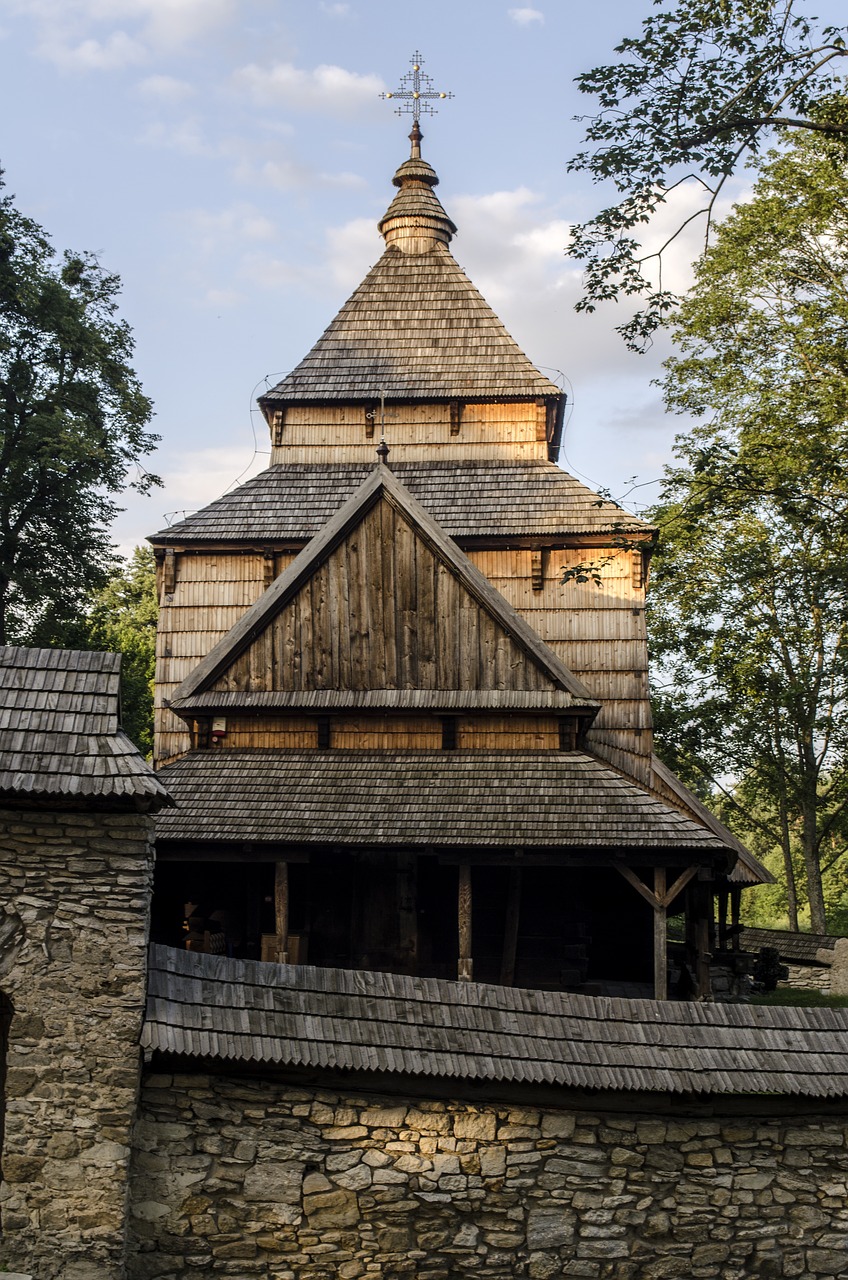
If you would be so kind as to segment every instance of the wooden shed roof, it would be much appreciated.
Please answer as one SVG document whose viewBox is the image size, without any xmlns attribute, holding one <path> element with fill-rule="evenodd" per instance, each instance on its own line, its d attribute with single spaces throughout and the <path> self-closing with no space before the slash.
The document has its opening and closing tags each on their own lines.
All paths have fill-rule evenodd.
<svg viewBox="0 0 848 1280">
<path fill-rule="evenodd" d="M 68 798 L 96 798 L 154 809 L 170 802 L 166 790 L 119 725 L 120 654 L 11 647 L 0 647 L 0 795 L 7 798 L 63 797 Z"/>
<path fill-rule="evenodd" d="M 262 964 L 153 946 L 150 953 L 148 999 L 142 1041 L 144 1049 L 183 1057 L 280 1067 L 342 1070 L 484 1083 L 550 1085 L 576 1089 L 715 1095 L 776 1094 L 828 1098 L 848 1095 L 848 1010 L 681 1003 L 594 997 L 359 971 Z"/>
<path fill-rule="evenodd" d="M 473 537 L 560 536 L 607 533 L 649 534 L 650 525 L 602 498 L 551 462 L 538 460 L 516 462 L 466 461 L 405 462 L 392 459 L 390 469 L 454 540 Z M 190 516 L 150 537 L 155 544 L 250 543 L 304 541 L 314 536 L 372 472 L 373 464 L 308 464 L 275 465 Z"/>
<path fill-rule="evenodd" d="M 813 965 L 823 963 L 818 956 L 819 951 L 833 951 L 838 940 L 837 936 L 768 929 L 745 927 L 740 932 L 739 938 L 742 949 L 749 952 L 757 952 L 764 947 L 776 949 L 783 960 L 793 963 Z"/>
<path fill-rule="evenodd" d="M 227 748 L 192 752 L 160 770 L 158 775 L 176 801 L 176 807 L 157 818 L 158 839 L 188 841 L 249 841 L 308 846 L 380 844 L 409 847 L 528 847 L 572 850 L 651 849 L 693 851 L 709 856 L 728 850 L 719 837 L 662 802 L 585 752 L 472 750 L 387 752 L 374 750 L 259 750 Z"/>
</svg>

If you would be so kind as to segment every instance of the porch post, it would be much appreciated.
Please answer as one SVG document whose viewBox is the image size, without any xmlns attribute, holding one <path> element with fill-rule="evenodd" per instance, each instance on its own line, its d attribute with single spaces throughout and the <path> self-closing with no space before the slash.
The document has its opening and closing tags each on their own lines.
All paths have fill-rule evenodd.
<svg viewBox="0 0 848 1280">
<path fill-rule="evenodd" d="M 522 882 L 522 872 L 520 867 L 512 867 L 510 871 L 500 980 L 502 985 L 510 986 L 514 985 L 520 913 Z"/>
<path fill-rule="evenodd" d="M 289 895 L 288 862 L 277 862 L 275 869 L 275 883 L 274 894 L 276 945 L 276 962 L 287 964 L 289 960 L 288 947 L 289 925 Z"/>
<path fill-rule="evenodd" d="M 472 979 L 473 971 L 472 950 L 472 910 L 471 867 L 466 861 L 459 865 L 458 892 L 458 932 L 459 946 L 458 979 L 468 981 Z"/>
<path fill-rule="evenodd" d="M 666 868 L 657 866 L 654 870 L 654 929 L 653 933 L 654 971 L 654 995 L 656 1000 L 665 1000 L 668 996 L 667 971 L 667 920 L 666 897 Z"/>
</svg>

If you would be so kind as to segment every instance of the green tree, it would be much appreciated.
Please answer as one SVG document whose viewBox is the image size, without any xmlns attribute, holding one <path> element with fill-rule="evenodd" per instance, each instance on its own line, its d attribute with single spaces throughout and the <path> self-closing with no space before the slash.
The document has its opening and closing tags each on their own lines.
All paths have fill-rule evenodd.
<svg viewBox="0 0 848 1280">
<path fill-rule="evenodd" d="M 647 255 L 640 244 L 640 231 L 680 184 L 696 184 L 704 195 L 699 208 L 669 238 L 673 240 L 692 220 L 703 219 L 706 243 L 715 202 L 728 178 L 754 157 L 767 139 L 805 133 L 848 139 L 848 114 L 840 72 L 846 66 L 848 26 L 828 26 L 805 14 L 803 0 L 654 0 L 656 11 L 643 22 L 640 35 L 624 39 L 616 48 L 617 61 L 589 70 L 576 78 L 580 91 L 597 99 L 601 110 L 587 119 L 586 140 L 590 145 L 571 160 L 570 169 L 588 172 L 596 182 L 610 182 L 620 198 L 573 232 L 569 253 L 586 264 L 585 294 L 577 308 L 591 312 L 601 300 L 642 297 L 644 305 L 618 329 L 632 348 L 642 349 L 679 300 L 662 283 L 662 250 Z"/>
<path fill-rule="evenodd" d="M 68 623 L 82 611 L 91 591 L 105 584 L 115 563 L 108 529 L 118 509 L 113 497 L 128 486 L 144 491 L 158 481 L 138 465 L 158 438 L 145 430 L 153 409 L 129 363 L 134 345 L 128 324 L 116 318 L 119 277 L 103 270 L 93 255 L 66 253 L 58 260 L 42 228 L 16 210 L 9 195 L 0 199 L 0 643 L 27 643 Z"/>
<path fill-rule="evenodd" d="M 664 530 L 654 572 L 650 605 L 660 686 L 660 748 L 727 791 L 740 830 L 755 830 L 783 855 L 790 918 L 797 918 L 796 855 L 814 931 L 826 930 L 822 867 L 844 867 L 848 813 L 848 602 L 844 568 L 848 554 L 848 165 L 842 141 L 810 133 L 764 163 L 751 200 L 722 223 L 673 326 L 680 354 L 668 362 L 664 388 L 667 406 L 700 420 L 694 430 L 676 441 L 677 466 L 668 470 L 663 501 L 652 516 Z"/>
<path fill-rule="evenodd" d="M 153 704 L 156 632 L 158 611 L 154 554 L 149 547 L 137 547 L 127 562 L 113 574 L 106 586 L 96 592 L 85 617 L 85 648 L 122 652 L 121 683 L 122 722 L 124 730 L 146 757 L 153 753 Z"/>
</svg>

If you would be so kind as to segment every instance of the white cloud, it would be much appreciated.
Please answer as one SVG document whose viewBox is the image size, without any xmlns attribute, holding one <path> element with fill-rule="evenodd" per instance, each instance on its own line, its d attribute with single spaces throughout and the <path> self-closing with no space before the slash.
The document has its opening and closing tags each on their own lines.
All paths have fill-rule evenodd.
<svg viewBox="0 0 848 1280">
<path fill-rule="evenodd" d="M 123 31 L 116 31 L 103 40 L 88 38 L 76 44 L 65 44 L 57 37 L 48 37 L 39 47 L 40 54 L 56 65 L 67 70 L 89 71 L 94 70 L 115 70 L 143 62 L 148 55 L 144 45 Z"/>
<path fill-rule="evenodd" d="M 181 220 L 187 230 L 192 247 L 205 255 L 220 252 L 223 247 L 239 246 L 246 241 L 259 242 L 272 240 L 276 234 L 275 224 L 252 205 L 246 202 L 240 202 L 218 211 L 198 209 L 188 211 L 181 215 Z"/>
<path fill-rule="evenodd" d="M 11 10 L 31 18 L 36 28 L 38 54 L 61 68 L 84 71 L 117 69 L 141 62 L 155 52 L 173 50 L 197 41 L 211 31 L 234 20 L 242 0 L 8 0 Z"/>
<path fill-rule="evenodd" d="M 320 7 L 323 12 L 333 17 L 345 17 L 349 15 L 351 6 L 347 3 L 327 3 L 326 0 L 321 0 Z"/>
<path fill-rule="evenodd" d="M 201 121 L 195 115 L 176 122 L 166 123 L 158 121 L 150 125 L 141 136 L 140 141 L 149 146 L 178 152 L 189 155 L 204 155 L 209 156 L 217 154 L 217 148 L 207 141 L 204 135 Z"/>
<path fill-rule="evenodd" d="M 525 26 L 535 22 L 542 24 L 545 22 L 544 15 L 540 10 L 530 7 L 511 8 L 508 12 L 510 18 L 518 25 Z"/>
<path fill-rule="evenodd" d="M 296 108 L 349 112 L 365 105 L 375 105 L 384 86 L 378 75 L 352 72 L 338 66 L 323 64 L 310 71 L 296 67 L 288 61 L 265 68 L 252 64 L 235 71 L 234 81 L 260 103 L 282 103 Z"/>
<path fill-rule="evenodd" d="M 267 467 L 269 455 L 258 453 L 252 457 L 247 449 L 210 448 L 174 455 L 172 464 L 166 468 L 162 476 L 166 493 L 178 509 L 165 513 L 163 525 L 171 525 L 190 513 L 203 507 L 230 489 Z M 260 436 L 260 448 L 267 447 Z"/>
<path fill-rule="evenodd" d="M 178 103 L 194 95 L 195 89 L 186 81 L 167 75 L 160 74 L 148 77 L 139 83 L 138 90 L 143 96 L 158 101 L 168 103 Z"/>
</svg>

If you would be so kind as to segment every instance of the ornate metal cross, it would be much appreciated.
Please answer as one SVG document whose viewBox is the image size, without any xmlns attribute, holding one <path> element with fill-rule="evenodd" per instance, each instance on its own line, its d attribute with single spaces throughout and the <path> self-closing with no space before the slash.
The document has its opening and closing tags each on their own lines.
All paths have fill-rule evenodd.
<svg viewBox="0 0 848 1280">
<path fill-rule="evenodd" d="M 420 70 L 424 60 L 416 50 L 411 60 L 412 71 L 402 77 L 400 88 L 393 92 L 382 93 L 380 98 L 400 101 L 403 105 L 397 107 L 396 115 L 413 114 L 414 123 L 418 123 L 421 114 L 434 114 L 436 109 L 431 105 L 431 100 L 449 99 L 455 96 L 450 92 L 440 92 L 434 91 L 431 78 Z"/>
</svg>

